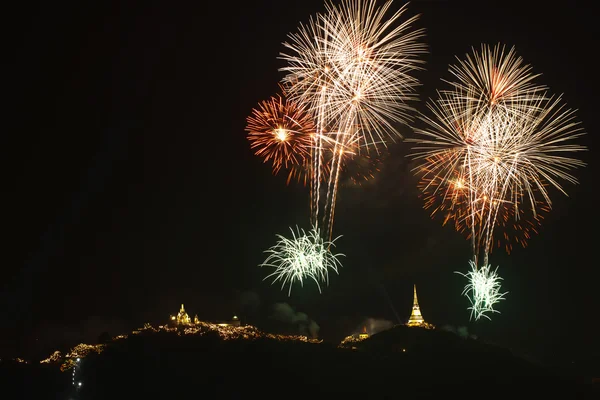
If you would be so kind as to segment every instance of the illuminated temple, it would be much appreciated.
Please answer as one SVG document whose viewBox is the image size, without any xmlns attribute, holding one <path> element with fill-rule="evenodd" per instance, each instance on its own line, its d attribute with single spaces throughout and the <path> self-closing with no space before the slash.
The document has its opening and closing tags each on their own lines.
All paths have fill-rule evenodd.
<svg viewBox="0 0 600 400">
<path fill-rule="evenodd" d="M 428 329 L 435 329 L 434 325 L 425 322 L 419 307 L 416 289 L 416 285 L 414 285 L 414 291 L 412 311 L 409 319 L 406 325 L 410 327 L 420 327 Z"/>
<path fill-rule="evenodd" d="M 362 332 L 358 335 L 359 339 L 363 340 L 369 338 L 369 334 L 368 334 L 366 326 L 363 326 L 363 328 Z"/>
<path fill-rule="evenodd" d="M 177 325 L 190 325 L 191 321 L 191 320 L 185 309 L 183 304 L 181 304 L 181 306 L 180 310 L 177 315 Z"/>
<path fill-rule="evenodd" d="M 201 324 L 197 314 L 194 316 L 193 320 L 190 318 L 185 309 L 183 304 L 181 304 L 181 307 L 178 313 L 170 316 L 170 321 L 172 325 L 184 327 L 191 327 L 196 326 Z M 233 316 L 232 320 L 224 322 L 218 323 L 219 326 L 224 327 L 230 326 L 237 327 L 241 326 L 239 318 L 237 316 Z"/>
<path fill-rule="evenodd" d="M 192 324 L 192 322 L 184 307 L 184 304 L 181 304 L 181 307 L 177 315 L 171 315 L 170 318 L 171 322 L 178 326 L 188 326 Z M 197 323 L 197 316 L 195 316 L 194 324 L 195 323 Z"/>
</svg>

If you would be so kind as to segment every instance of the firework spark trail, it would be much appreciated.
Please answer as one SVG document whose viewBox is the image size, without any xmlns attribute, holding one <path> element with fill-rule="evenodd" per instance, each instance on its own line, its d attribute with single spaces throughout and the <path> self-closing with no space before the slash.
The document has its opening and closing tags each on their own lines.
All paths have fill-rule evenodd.
<svg viewBox="0 0 600 400">
<path fill-rule="evenodd" d="M 542 74 L 533 74 L 531 65 L 524 63 L 522 58 L 517 56 L 514 46 L 507 51 L 505 46 L 497 45 L 492 48 L 487 45 L 482 45 L 479 53 L 472 47 L 472 53 L 466 55 L 464 60 L 457 57 L 458 64 L 449 66 L 449 72 L 455 77 L 457 81 L 443 80 L 453 88 L 450 92 L 452 101 L 457 101 L 463 106 L 465 111 L 476 111 L 483 114 L 499 109 L 505 113 L 526 116 L 537 101 L 545 99 L 547 87 L 534 82 Z"/>
<path fill-rule="evenodd" d="M 500 204 L 510 204 L 518 215 L 518 205 L 527 202 L 536 216 L 535 204 L 542 202 L 550 209 L 552 204 L 548 191 L 548 187 L 553 187 L 566 194 L 559 181 L 563 180 L 572 183 L 578 182 L 569 170 L 585 165 L 581 161 L 562 155 L 568 152 L 576 152 L 584 150 L 583 146 L 567 143 L 582 135 L 581 128 L 574 122 L 574 113 L 569 110 L 565 111 L 560 103 L 560 99 L 549 99 L 545 104 L 535 105 L 523 119 L 503 113 L 490 115 L 480 142 L 477 146 L 470 146 L 471 153 L 469 170 L 475 181 L 475 186 L 483 193 L 483 197 L 474 195 L 473 201 L 480 203 L 478 213 L 488 212 L 481 246 L 486 256 L 490 250 L 496 218 Z"/>
<path fill-rule="evenodd" d="M 472 225 L 481 226 L 477 213 L 472 210 L 469 196 L 472 189 L 467 183 L 468 178 L 461 172 L 455 171 L 456 175 L 448 178 L 438 177 L 428 171 L 423 171 L 422 175 L 429 176 L 420 180 L 419 187 L 424 199 L 424 208 L 431 210 L 431 217 L 442 214 L 442 224 L 446 226 L 447 222 L 452 222 L 456 231 L 466 234 L 468 240 L 473 240 Z M 518 204 L 500 203 L 496 222 L 503 233 L 496 238 L 497 247 L 503 247 L 509 255 L 513 247 L 513 242 L 525 247 L 532 234 L 537 232 L 537 228 L 541 223 L 543 216 L 540 212 L 548 212 L 549 208 L 542 202 L 538 200 L 534 211 Z M 437 165 L 446 161 L 442 159 L 426 161 L 426 165 Z M 480 214 L 488 215 L 490 211 L 485 211 Z M 482 234 L 479 228 L 477 235 Z"/>
<path fill-rule="evenodd" d="M 354 130 L 350 127 L 346 128 L 340 136 L 340 140 L 335 142 L 332 152 L 332 164 L 328 182 L 327 191 L 324 208 L 323 223 L 325 233 L 331 238 L 333 229 L 333 223 L 335 211 L 335 206 L 339 182 L 341 170 L 343 166 L 344 156 L 347 152 L 350 153 L 352 148 L 358 141 L 358 135 L 354 134 Z M 349 116 L 349 123 L 353 118 Z"/>
<path fill-rule="evenodd" d="M 521 215 L 520 207 L 526 202 L 537 219 L 536 207 L 541 203 L 543 208 L 550 209 L 552 205 L 548 191 L 550 186 L 566 194 L 559 181 L 578 183 L 570 171 L 585 164 L 567 154 L 587 150 L 584 146 L 574 144 L 573 140 L 584 134 L 572 110 L 566 108 L 559 97 L 549 96 L 545 87 L 535 84 L 531 68 L 515 55 L 514 48 L 507 52 L 499 45 L 493 48 L 483 45 L 480 53 L 476 52 L 449 69 L 457 81 L 447 81 L 452 89 L 438 92 L 438 98 L 427 106 L 433 117 L 420 116 L 426 127 L 414 129 L 420 137 L 409 141 L 417 142 L 413 156 L 422 163 L 417 168 L 426 182 L 423 189 L 428 192 L 432 185 L 438 185 L 434 192 L 438 190 L 452 203 L 446 207 L 459 213 L 453 218 L 466 218 L 470 227 L 473 252 L 473 273 L 469 275 L 475 299 L 472 305 L 476 320 L 491 308 L 488 301 L 477 301 L 478 295 L 488 289 L 492 300 L 496 273 L 489 270 L 489 254 L 493 245 L 494 229 L 505 224 L 497 224 L 498 215 L 506 215 L 506 208 L 517 218 Z M 468 200 L 468 207 L 456 207 L 458 198 Z M 477 270 L 481 254 L 483 259 L 481 272 Z"/>
<path fill-rule="evenodd" d="M 403 8 L 383 24 L 383 18 L 392 2 L 387 3 L 380 9 L 375 9 L 375 2 L 370 2 L 364 7 L 358 2 L 348 2 L 345 7 L 327 6 L 328 12 L 333 17 L 324 20 L 324 25 L 332 39 L 335 50 L 332 55 L 337 62 L 331 63 L 339 69 L 336 90 L 331 91 L 330 101 L 333 111 L 332 117 L 337 123 L 338 129 L 342 134 L 334 151 L 334 160 L 329 181 L 324 211 L 324 227 L 331 237 L 332 232 L 336 200 L 344 154 L 351 145 L 357 144 L 360 150 L 362 146 L 368 150 L 381 140 L 385 145 L 385 136 L 397 134 L 389 121 L 403 121 L 402 113 L 406 101 L 410 96 L 410 85 L 406 85 L 406 98 L 398 102 L 398 81 L 393 78 L 395 74 L 403 73 L 402 69 L 407 67 L 406 59 L 394 68 L 395 60 L 389 58 L 387 64 L 382 63 L 377 53 L 386 54 L 386 50 L 382 50 L 395 35 L 401 35 L 416 18 L 410 20 L 396 28 L 386 36 L 384 32 L 404 12 Z M 408 75 L 407 79 L 417 86 L 418 82 Z M 410 32 L 404 39 L 408 42 L 412 40 Z M 373 95 L 377 95 L 377 101 L 369 101 Z M 417 37 L 422 33 L 418 31 L 414 33 Z M 392 41 L 391 46 L 398 45 Z M 396 106 L 396 114 L 392 111 Z"/>
<path fill-rule="evenodd" d="M 338 273 L 341 263 L 338 258 L 345 255 L 340 253 L 335 254 L 331 252 L 331 248 L 335 246 L 334 242 L 340 237 L 330 241 L 323 240 L 318 227 L 313 227 L 308 233 L 297 227 L 295 232 L 291 227 L 292 239 L 287 238 L 282 235 L 277 235 L 279 240 L 274 246 L 264 252 L 270 254 L 260 266 L 273 268 L 276 270 L 264 278 L 264 280 L 274 277 L 272 284 L 278 281 L 282 283 L 281 289 L 288 285 L 288 296 L 291 295 L 292 285 L 298 281 L 303 287 L 305 279 L 312 279 L 317 285 L 319 292 L 321 292 L 321 283 L 329 284 L 329 270 Z"/>
</svg>

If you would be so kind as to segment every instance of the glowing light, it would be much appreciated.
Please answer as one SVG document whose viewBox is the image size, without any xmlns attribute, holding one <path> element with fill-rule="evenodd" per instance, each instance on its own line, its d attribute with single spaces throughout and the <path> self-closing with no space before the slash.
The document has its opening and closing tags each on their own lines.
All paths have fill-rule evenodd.
<svg viewBox="0 0 600 400">
<path fill-rule="evenodd" d="M 465 287 L 462 294 L 466 296 L 472 305 L 467 309 L 471 310 L 471 318 L 478 320 L 482 317 L 489 319 L 488 313 L 501 313 L 497 310 L 493 306 L 500 301 L 505 299 L 504 297 L 508 292 L 500 293 L 502 278 L 497 275 L 497 268 L 491 271 L 491 265 L 484 265 L 478 269 L 476 264 L 472 261 L 470 261 L 471 270 L 465 274 L 455 271 L 455 273 L 459 274 L 469 279 L 469 283 Z"/>
<path fill-rule="evenodd" d="M 89 345 L 89 344 L 80 343 L 74 347 L 67 353 L 66 353 L 62 359 L 62 363 L 60 367 L 61 371 L 71 370 L 72 368 L 74 372 L 79 362 L 89 354 L 93 352 L 99 354 L 103 352 L 106 345 L 104 344 Z"/>
<path fill-rule="evenodd" d="M 61 352 L 57 350 L 48 357 L 47 358 L 40 361 L 41 364 L 51 364 L 58 363 L 62 360 L 63 356 Z"/>
<path fill-rule="evenodd" d="M 275 130 L 275 136 L 276 136 L 278 140 L 283 141 L 287 140 L 288 134 L 286 130 L 282 128 L 279 128 Z"/>
<path fill-rule="evenodd" d="M 337 257 L 345 256 L 341 253 L 335 254 L 331 252 L 331 248 L 339 237 L 331 241 L 326 241 L 322 239 L 319 228 L 314 227 L 307 233 L 298 227 L 296 232 L 291 228 L 292 238 L 287 238 L 281 235 L 276 235 L 279 239 L 277 243 L 264 252 L 270 254 L 260 266 L 273 268 L 276 270 L 263 279 L 274 277 L 272 284 L 280 280 L 283 288 L 289 284 L 288 295 L 291 295 L 293 283 L 298 282 L 303 286 L 304 280 L 311 279 L 316 283 L 320 293 L 322 283 L 328 284 L 330 269 L 338 274 L 338 269 L 342 266 Z"/>
</svg>

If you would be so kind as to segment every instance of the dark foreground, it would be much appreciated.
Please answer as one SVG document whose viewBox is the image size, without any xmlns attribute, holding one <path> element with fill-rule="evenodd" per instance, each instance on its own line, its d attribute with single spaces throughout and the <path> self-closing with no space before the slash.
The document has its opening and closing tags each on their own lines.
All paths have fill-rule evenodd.
<svg viewBox="0 0 600 400">
<path fill-rule="evenodd" d="M 452 333 L 397 327 L 359 343 L 356 350 L 340 349 L 330 345 L 260 339 L 253 341 L 224 341 L 216 335 L 199 337 L 170 334 L 153 334 L 136 336 L 113 343 L 100 355 L 92 354 L 82 360 L 74 378 L 71 371 L 61 372 L 56 365 L 3 364 L 0 371 L 3 399 L 155 399 L 210 398 L 238 399 L 250 397 L 259 399 L 294 398 L 314 399 L 338 397 L 345 399 L 369 399 L 402 398 L 430 399 L 451 396 L 488 399 L 492 398 L 579 399 L 598 398 L 598 385 L 587 384 L 579 377 L 560 373 L 527 362 L 512 355 L 508 350 L 484 344 L 474 340 L 460 338 Z"/>
</svg>

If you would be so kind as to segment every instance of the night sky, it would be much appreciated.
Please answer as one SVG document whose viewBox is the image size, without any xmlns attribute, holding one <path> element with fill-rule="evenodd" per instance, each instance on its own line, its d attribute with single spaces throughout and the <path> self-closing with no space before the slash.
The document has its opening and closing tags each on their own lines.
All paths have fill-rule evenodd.
<svg viewBox="0 0 600 400">
<path fill-rule="evenodd" d="M 468 300 L 460 294 L 466 280 L 452 271 L 467 271 L 471 248 L 464 236 L 430 216 L 419 198 L 406 143 L 393 144 L 376 178 L 359 186 L 346 184 L 339 190 L 334 231 L 344 266 L 320 295 L 314 284 L 294 288 L 291 296 L 263 279 L 268 272 L 258 267 L 278 233 L 289 235 L 289 226 L 309 228 L 308 189 L 272 172 L 251 150 L 245 133 L 246 119 L 257 104 L 278 93 L 284 63 L 277 58 L 287 37 L 312 15 L 325 9 L 322 0 L 292 2 L 264 0 L 216 5 L 175 5 L 171 2 L 90 2 L 32 5 L 7 12 L 4 54 L 8 66 L 3 89 L 6 100 L 3 143 L 5 201 L 3 224 L 6 237 L 0 291 L 0 354 L 27 354 L 96 339 L 103 330 L 115 335 L 147 322 L 162 323 L 184 303 L 189 313 L 207 321 L 227 320 L 234 314 L 264 330 L 299 331 L 298 325 L 277 323 L 272 318 L 274 304 L 285 303 L 318 325 L 320 338 L 337 342 L 369 320 L 398 322 L 410 316 L 413 283 L 417 288 L 424 319 L 438 326 L 465 327 L 470 333 L 540 359 L 572 360 L 598 352 L 597 333 L 599 308 L 597 242 L 593 240 L 598 224 L 596 182 L 597 77 L 595 12 L 572 6 L 556 8 L 549 2 L 502 2 L 493 7 L 486 2 L 416 1 L 409 4 L 408 15 L 422 14 L 416 25 L 426 29 L 426 70 L 416 74 L 423 83 L 416 108 L 424 112 L 426 99 L 442 88 L 448 65 L 482 43 L 512 45 L 555 95 L 563 93 L 566 104 L 575 110 L 587 133 L 579 142 L 591 150 L 578 156 L 589 165 L 574 172 L 581 184 L 564 184 L 569 197 L 551 190 L 554 208 L 526 249 L 518 247 L 509 255 L 497 248 L 491 255 L 509 293 L 492 320 L 469 321 Z M 414 135 L 409 126 L 398 127 L 405 138 Z"/>
</svg>

